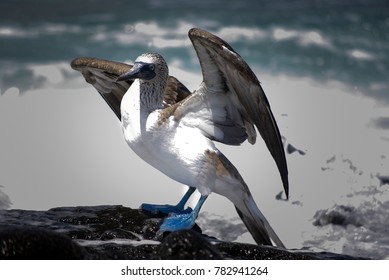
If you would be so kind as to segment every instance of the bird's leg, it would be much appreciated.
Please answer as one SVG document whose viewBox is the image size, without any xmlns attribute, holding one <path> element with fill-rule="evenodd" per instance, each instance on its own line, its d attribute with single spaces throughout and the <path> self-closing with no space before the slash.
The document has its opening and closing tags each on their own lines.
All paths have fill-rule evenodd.
<svg viewBox="0 0 389 280">
<path fill-rule="evenodd" d="M 141 209 L 154 214 L 163 213 L 163 214 L 178 213 L 190 212 L 193 210 L 189 208 L 185 210 L 184 209 L 185 204 L 196 189 L 197 188 L 191 187 L 189 187 L 189 189 L 178 203 L 177 205 L 163 205 L 145 204 L 145 203 L 141 205 Z"/>
<path fill-rule="evenodd" d="M 160 227 L 159 231 L 161 232 L 165 232 L 167 231 L 171 232 L 180 230 L 185 229 L 189 229 L 193 227 L 195 223 L 195 221 L 201 208 L 207 197 L 202 195 L 194 209 L 189 214 L 185 211 L 184 211 L 180 213 L 175 213 L 170 216 L 166 218 Z"/>
</svg>

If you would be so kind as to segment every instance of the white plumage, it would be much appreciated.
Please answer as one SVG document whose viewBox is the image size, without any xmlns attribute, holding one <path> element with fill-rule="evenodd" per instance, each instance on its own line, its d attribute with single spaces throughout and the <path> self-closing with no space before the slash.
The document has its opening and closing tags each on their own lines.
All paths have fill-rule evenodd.
<svg viewBox="0 0 389 280">
<path fill-rule="evenodd" d="M 257 243 L 271 245 L 284 246 L 264 216 L 257 207 L 248 187 L 235 167 L 215 146 L 213 140 L 232 145 L 238 145 L 247 140 L 254 145 L 256 139 L 256 127 L 264 140 L 278 167 L 287 197 L 288 191 L 287 166 L 280 134 L 266 97 L 255 75 L 246 63 L 225 41 L 206 31 L 198 29 L 190 29 L 189 35 L 199 58 L 204 80 L 192 94 L 174 77 L 169 76 L 167 64 L 160 54 L 147 53 L 138 57 L 133 66 L 109 61 L 90 58 L 77 58 L 72 63 L 72 67 L 82 72 L 87 81 L 95 87 L 121 120 L 125 139 L 134 152 L 151 165 L 173 179 L 190 187 L 188 192 L 177 206 L 144 206 L 145 209 L 158 209 L 163 212 L 175 212 L 161 225 L 161 230 L 175 230 L 192 227 L 199 211 L 209 193 L 215 192 L 228 198 L 235 206 L 240 216 Z M 195 188 L 201 193 L 200 201 L 192 212 L 183 212 L 183 207 Z"/>
</svg>

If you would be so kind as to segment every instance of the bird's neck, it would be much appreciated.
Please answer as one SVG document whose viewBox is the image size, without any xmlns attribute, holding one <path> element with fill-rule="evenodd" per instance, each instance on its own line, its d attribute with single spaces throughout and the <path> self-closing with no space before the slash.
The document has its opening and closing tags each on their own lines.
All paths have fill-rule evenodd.
<svg viewBox="0 0 389 280">
<path fill-rule="evenodd" d="M 155 110 L 164 108 L 164 103 L 163 103 L 166 84 L 166 82 L 162 82 L 158 83 L 159 82 L 143 81 L 139 81 L 139 95 L 140 109 L 146 111 L 150 112 L 155 111 Z"/>
</svg>

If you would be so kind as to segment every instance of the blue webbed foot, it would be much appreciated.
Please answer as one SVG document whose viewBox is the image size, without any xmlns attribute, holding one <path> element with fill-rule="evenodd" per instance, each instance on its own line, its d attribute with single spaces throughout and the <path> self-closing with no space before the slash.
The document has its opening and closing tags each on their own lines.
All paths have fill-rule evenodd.
<svg viewBox="0 0 389 280">
<path fill-rule="evenodd" d="M 162 232 L 172 232 L 185 229 L 190 229 L 194 226 L 196 218 L 197 218 L 197 213 L 193 212 L 191 208 L 187 208 L 187 209 L 179 213 L 172 214 L 171 216 L 167 217 L 161 225 L 159 231 Z"/>
<path fill-rule="evenodd" d="M 189 188 L 185 194 L 177 205 L 162 205 L 146 204 L 142 204 L 140 209 L 150 212 L 154 214 L 158 214 L 163 213 L 161 214 L 181 213 L 188 210 L 184 210 L 184 207 L 186 203 L 190 197 L 196 189 L 193 187 L 189 187 Z M 191 208 L 190 211 L 192 211 Z"/>
<path fill-rule="evenodd" d="M 162 213 L 163 214 L 178 213 L 182 212 L 182 208 L 177 206 L 171 205 L 161 205 L 147 204 L 145 203 L 141 205 L 141 209 L 151 213 L 154 214 L 158 214 Z"/>
<path fill-rule="evenodd" d="M 167 231 L 171 232 L 186 229 L 191 229 L 194 225 L 199 212 L 201 207 L 205 200 L 206 200 L 207 196 L 201 196 L 193 211 L 190 207 L 180 213 L 175 213 L 166 218 L 160 227 L 159 232 L 167 232 Z"/>
<path fill-rule="evenodd" d="M 190 195 L 194 192 L 194 188 L 190 187 L 187 192 L 181 200 L 176 206 L 168 205 L 164 205 L 142 204 L 141 207 L 143 210 L 148 211 L 152 213 L 159 213 L 170 214 L 163 222 L 160 227 L 159 233 L 167 232 L 171 232 L 186 229 L 191 229 L 195 225 L 195 221 L 199 213 L 200 209 L 207 197 L 202 195 L 199 200 L 197 204 L 193 210 L 189 207 L 184 210 L 184 206 L 188 199 Z"/>
</svg>

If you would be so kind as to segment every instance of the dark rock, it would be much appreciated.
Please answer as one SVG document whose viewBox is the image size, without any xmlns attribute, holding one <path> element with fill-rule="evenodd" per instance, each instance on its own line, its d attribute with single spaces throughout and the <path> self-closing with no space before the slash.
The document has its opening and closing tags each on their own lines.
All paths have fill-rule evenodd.
<svg viewBox="0 0 389 280">
<path fill-rule="evenodd" d="M 269 246 L 259 246 L 250 244 L 230 243 L 226 242 L 222 242 L 217 245 L 218 249 L 223 252 L 226 258 L 246 260 L 271 260 L 275 259 L 280 260 L 294 260 L 315 259 L 315 257 L 309 256 L 302 253 L 294 253 L 294 252 Z"/>
<path fill-rule="evenodd" d="M 48 211 L 49 212 L 55 212 L 60 215 L 59 220 L 61 222 L 78 226 L 76 231 L 72 231 L 71 237 L 75 239 L 97 240 L 107 240 L 117 238 L 124 238 L 133 240 L 148 239 L 153 239 L 156 235 L 156 234 L 163 219 L 159 216 L 143 212 L 142 210 L 128 208 L 121 206 L 100 206 L 96 207 L 76 207 L 74 208 L 76 215 L 73 213 L 67 213 L 68 207 L 55 208 Z"/>
<path fill-rule="evenodd" d="M 389 185 L 389 176 L 379 175 L 377 175 L 377 177 L 380 182 L 380 186 L 387 185 Z"/>
<path fill-rule="evenodd" d="M 292 145 L 293 144 L 288 143 L 286 149 L 286 150 L 288 154 L 292 154 L 296 152 L 300 154 L 301 155 L 305 155 L 306 153 L 302 150 L 299 149 Z"/>
<path fill-rule="evenodd" d="M 288 250 L 267 246 L 261 246 L 221 241 L 201 234 L 201 230 L 197 225 L 192 229 L 172 233 L 158 234 L 159 227 L 163 220 L 162 216 L 150 214 L 137 209 L 132 209 L 121 206 L 97 206 L 93 207 L 63 207 L 51 209 L 47 211 L 0 210 L 0 221 L 8 226 L 0 226 L 0 259 L 130 259 L 240 259 L 244 260 L 261 259 L 352 259 L 352 257 L 328 253 L 315 253 L 307 251 Z"/>
<path fill-rule="evenodd" d="M 52 231 L 48 231 L 43 229 L 31 227 L 5 226 L 0 226 L 0 259 L 37 259 L 42 260 L 55 259 L 59 259 L 63 260 L 68 259 L 89 259 L 94 258 L 92 254 L 88 254 L 82 247 L 74 242 L 66 236 Z"/>
<path fill-rule="evenodd" d="M 320 210 L 315 213 L 314 218 L 313 225 L 318 226 L 324 226 L 330 224 L 341 226 L 353 225 L 359 227 L 363 224 L 359 217 L 360 216 L 355 208 L 351 206 L 337 205 L 329 209 L 324 210 Z"/>
<path fill-rule="evenodd" d="M 218 249 L 209 242 L 203 236 L 196 232 L 192 230 L 182 230 L 184 231 L 174 232 L 170 234 L 165 238 L 161 244 L 158 249 L 158 253 L 159 259 L 173 259 L 186 260 L 191 259 L 195 260 L 216 259 L 224 259 L 223 255 L 219 251 Z"/>
</svg>

